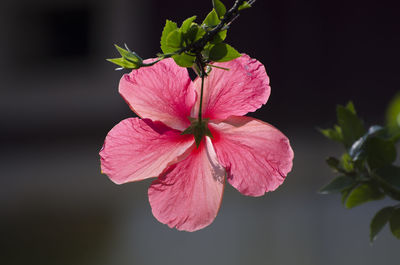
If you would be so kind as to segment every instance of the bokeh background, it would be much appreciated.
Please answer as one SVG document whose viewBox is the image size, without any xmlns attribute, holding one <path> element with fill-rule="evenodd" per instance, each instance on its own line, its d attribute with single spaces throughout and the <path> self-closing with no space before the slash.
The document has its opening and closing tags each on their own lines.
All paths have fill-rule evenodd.
<svg viewBox="0 0 400 265">
<path fill-rule="evenodd" d="M 400 244 L 385 227 L 372 248 L 368 241 L 369 221 L 377 210 L 392 201 L 388 200 L 371 203 L 349 210 L 342 208 L 339 196 L 325 196 L 317 194 L 317 190 L 334 176 L 323 161 L 329 155 L 339 155 L 342 151 L 340 146 L 323 138 L 315 129 L 334 125 L 336 105 L 353 100 L 359 113 L 369 125 L 382 122 L 386 105 L 399 89 L 400 80 L 399 69 L 400 26 L 398 8 L 387 1 L 260 0 L 233 23 L 227 41 L 240 51 L 245 52 L 264 63 L 271 78 L 272 94 L 266 106 L 250 115 L 272 123 L 290 138 L 295 154 L 293 170 L 279 189 L 260 198 L 245 197 L 227 185 L 221 209 L 213 225 L 194 233 L 179 232 L 160 223 L 153 218 L 146 195 L 151 180 L 117 186 L 100 173 L 98 152 L 108 131 L 121 120 L 134 115 L 116 91 L 122 73 L 104 59 L 118 56 L 112 44 L 126 43 L 144 58 L 153 57 L 159 50 L 159 39 L 166 18 L 182 23 L 185 18 L 197 14 L 199 23 L 211 8 L 211 1 L 67 0 L 3 0 L 0 9 L 0 134 L 1 138 L 0 159 L 0 263 L 10 265 L 31 264 L 117 265 L 148 264 L 294 264 L 299 265 L 328 264 L 399 264 L 398 252 Z M 224 0 L 226 6 L 232 6 L 233 0 Z"/>
</svg>

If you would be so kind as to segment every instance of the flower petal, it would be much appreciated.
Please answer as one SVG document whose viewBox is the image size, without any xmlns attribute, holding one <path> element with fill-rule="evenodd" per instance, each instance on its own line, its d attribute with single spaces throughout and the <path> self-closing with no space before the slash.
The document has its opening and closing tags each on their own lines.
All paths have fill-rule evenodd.
<svg viewBox="0 0 400 265">
<path fill-rule="evenodd" d="M 186 129 L 190 124 L 188 118 L 195 101 L 196 96 L 194 90 L 192 82 L 186 69 L 178 66 L 174 63 L 173 59 L 165 59 L 150 67 L 144 67 L 123 76 L 120 81 L 119 88 L 120 93 L 130 106 L 133 111 L 139 116 L 143 118 L 148 118 L 154 121 L 160 121 L 172 128 L 180 130 Z"/>
<path fill-rule="evenodd" d="M 148 191 L 153 214 L 159 221 L 166 224 L 170 227 L 175 227 L 179 230 L 193 231 L 198 230 L 208 225 L 215 219 L 221 203 L 224 185 L 225 170 L 217 163 L 215 152 L 212 146 L 210 139 L 206 136 L 206 147 L 203 141 L 198 148 L 194 148 L 191 154 L 184 160 L 172 166 L 158 179 L 153 182 Z"/>
<path fill-rule="evenodd" d="M 266 73 L 264 66 L 259 61 L 252 59 L 247 55 L 244 55 L 234 60 L 224 63 L 216 63 L 214 65 L 230 69 L 229 71 L 217 68 L 213 68 L 209 75 L 205 78 L 203 92 L 203 117 L 214 119 L 225 119 L 232 115 L 240 116 L 256 110 L 266 103 L 270 94 L 269 78 Z M 201 85 L 201 79 L 197 78 L 194 82 L 197 94 L 200 95 Z M 192 115 L 198 115 L 199 103 L 199 96 Z"/>
<path fill-rule="evenodd" d="M 158 176 L 170 165 L 177 162 L 189 147 L 194 143 L 193 136 L 180 135 L 180 132 L 172 129 L 159 122 L 153 122 L 147 119 L 143 120 L 138 118 L 129 118 L 122 121 L 113 128 L 108 134 L 106 138 L 102 149 L 100 152 L 102 173 L 107 174 L 111 180 L 118 184 L 135 181 Z"/>
<path fill-rule="evenodd" d="M 287 137 L 278 130 L 272 126 L 259 120 L 248 117 L 237 117 L 233 116 L 222 122 L 210 122 L 209 127 L 214 138 L 213 143 L 220 164 L 225 167 L 228 173 L 228 182 L 244 195 L 255 196 L 262 196 L 265 192 L 275 190 L 284 180 L 288 172 L 290 172 L 292 167 L 293 153 Z"/>
</svg>

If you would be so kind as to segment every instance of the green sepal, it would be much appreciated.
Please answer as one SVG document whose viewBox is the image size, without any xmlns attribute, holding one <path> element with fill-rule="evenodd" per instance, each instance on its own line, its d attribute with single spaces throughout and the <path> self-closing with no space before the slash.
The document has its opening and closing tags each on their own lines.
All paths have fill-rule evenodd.
<svg viewBox="0 0 400 265">
<path fill-rule="evenodd" d="M 167 44 L 167 39 L 169 34 L 173 31 L 178 29 L 177 25 L 176 23 L 169 20 L 166 20 L 166 23 L 163 29 L 163 32 L 162 32 L 160 44 L 161 44 L 161 50 L 162 50 L 164 54 L 174 53 L 176 50 L 176 48 L 169 47 Z"/>
<path fill-rule="evenodd" d="M 230 61 L 237 58 L 241 56 L 241 54 L 232 47 L 229 45 L 225 43 L 219 43 L 212 46 L 209 53 L 209 58 L 211 61 L 218 62 L 225 62 Z"/>
<path fill-rule="evenodd" d="M 320 189 L 319 193 L 324 194 L 337 193 L 352 187 L 356 184 L 356 182 L 353 178 L 346 176 L 339 176 L 335 178 L 331 181 L 331 182 L 322 188 Z"/>
<path fill-rule="evenodd" d="M 189 118 L 191 122 L 191 125 L 181 133 L 181 135 L 185 135 L 190 134 L 194 135 L 196 146 L 198 148 L 200 144 L 202 139 L 206 136 L 209 136 L 210 138 L 214 138 L 213 137 L 209 129 L 207 124 L 209 119 L 202 119 L 201 123 L 199 120 L 193 118 Z"/>
<path fill-rule="evenodd" d="M 370 241 L 371 243 L 375 240 L 377 235 L 383 228 L 389 220 L 392 215 L 394 208 L 395 207 L 385 207 L 376 213 L 372 220 L 370 224 Z"/>
<path fill-rule="evenodd" d="M 113 58 L 111 59 L 106 59 L 106 60 L 119 66 L 126 69 L 136 69 L 140 68 L 141 65 L 138 64 L 127 60 L 124 58 Z"/>
<path fill-rule="evenodd" d="M 216 12 L 220 19 L 221 18 L 225 15 L 226 11 L 226 8 L 224 4 L 219 0 L 212 0 L 212 3 L 213 7 L 216 11 Z"/>
<path fill-rule="evenodd" d="M 349 193 L 345 203 L 345 207 L 348 208 L 352 208 L 362 204 L 370 201 L 383 199 L 385 195 L 383 194 L 375 183 L 367 182 L 369 183 L 364 183 L 351 190 L 351 192 Z"/>
<path fill-rule="evenodd" d="M 114 45 L 122 57 L 128 60 L 129 61 L 139 64 L 141 64 L 143 60 L 141 60 L 143 59 L 136 54 L 136 53 L 129 50 L 124 49 L 115 44 Z"/>
<path fill-rule="evenodd" d="M 389 222 L 391 231 L 394 236 L 398 239 L 400 239 L 400 208 L 395 208 L 397 209 L 394 209 L 391 215 Z"/>
</svg>

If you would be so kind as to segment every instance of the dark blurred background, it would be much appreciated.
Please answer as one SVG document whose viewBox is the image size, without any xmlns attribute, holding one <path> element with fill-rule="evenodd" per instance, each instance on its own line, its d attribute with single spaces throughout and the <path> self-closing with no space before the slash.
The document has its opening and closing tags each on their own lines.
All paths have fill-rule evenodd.
<svg viewBox="0 0 400 265">
<path fill-rule="evenodd" d="M 386 1 L 345 1 L 289 0 L 273 1 L 259 0 L 233 23 L 227 41 L 240 51 L 246 53 L 264 63 L 271 78 L 272 94 L 266 106 L 251 115 L 269 122 L 276 126 L 290 138 L 295 153 L 294 168 L 283 185 L 276 191 L 259 198 L 245 197 L 227 185 L 220 213 L 212 225 L 195 233 L 179 232 L 159 223 L 154 219 L 146 196 L 150 180 L 118 186 L 100 173 L 98 152 L 108 131 L 121 120 L 134 115 L 116 91 L 122 74 L 104 59 L 118 56 L 112 44 L 126 44 L 144 58 L 154 57 L 159 50 L 159 40 L 166 18 L 180 23 L 189 16 L 197 15 L 199 23 L 211 9 L 211 1 L 61 0 L 22 1 L 3 0 L 0 9 L 0 135 L 1 139 L 0 160 L 1 177 L 0 208 L 0 263 L 9 265 L 20 264 L 72 264 L 76 265 L 155 264 L 364 264 L 398 264 L 399 242 L 385 229 L 371 248 L 368 241 L 369 222 L 375 212 L 392 201 L 373 202 L 348 211 L 341 206 L 339 196 L 323 196 L 316 193 L 319 188 L 331 179 L 332 174 L 324 162 L 325 156 L 342 153 L 341 147 L 324 139 L 315 128 L 331 126 L 335 120 L 335 106 L 352 100 L 367 125 L 382 123 L 385 107 L 399 89 L 399 67 L 400 27 L 398 7 Z M 228 7 L 233 1 L 224 0 Z"/>
</svg>

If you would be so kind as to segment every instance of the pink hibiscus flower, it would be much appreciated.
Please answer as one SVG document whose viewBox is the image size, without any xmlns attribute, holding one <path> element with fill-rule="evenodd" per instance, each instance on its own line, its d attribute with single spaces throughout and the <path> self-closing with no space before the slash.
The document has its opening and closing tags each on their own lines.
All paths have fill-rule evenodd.
<svg viewBox="0 0 400 265">
<path fill-rule="evenodd" d="M 193 135 L 180 134 L 191 125 L 190 119 L 198 116 L 201 81 L 198 77 L 193 83 L 186 69 L 177 66 L 172 59 L 166 59 L 151 67 L 141 68 L 123 76 L 120 82 L 119 91 L 131 108 L 140 118 L 128 118 L 116 125 L 108 134 L 100 154 L 102 172 L 108 175 L 112 181 L 119 184 L 156 177 L 149 188 L 148 193 L 153 215 L 161 222 L 179 230 L 194 231 L 209 225 L 215 218 L 220 207 L 226 178 L 229 183 L 244 195 L 261 196 L 266 192 L 275 190 L 283 181 L 292 168 L 293 152 L 286 136 L 269 124 L 253 118 L 242 116 L 259 108 L 268 101 L 270 93 L 269 79 L 262 63 L 245 55 L 232 61 L 214 64 L 231 70 L 227 71 L 214 67 L 204 82 L 203 105 L 202 117 L 208 120 L 208 127 L 213 137 L 205 136 L 197 148 Z"/>
</svg>

